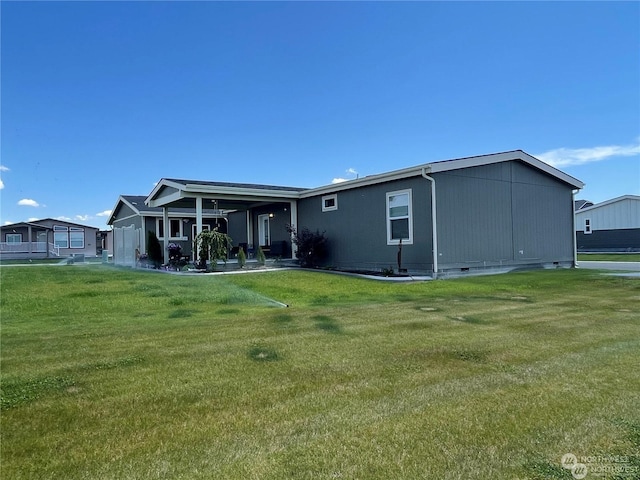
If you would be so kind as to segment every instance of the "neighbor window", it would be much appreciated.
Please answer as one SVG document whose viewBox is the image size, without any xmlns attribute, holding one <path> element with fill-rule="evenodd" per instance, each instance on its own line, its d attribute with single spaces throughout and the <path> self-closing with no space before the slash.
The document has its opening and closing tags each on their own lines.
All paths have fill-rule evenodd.
<svg viewBox="0 0 640 480">
<path fill-rule="evenodd" d="M 54 231 L 54 245 L 60 248 L 69 248 L 69 242 L 68 227 L 64 226 L 54 225 L 53 229 Z"/>
<path fill-rule="evenodd" d="M 332 194 L 330 195 L 326 195 L 322 197 L 322 212 L 337 210 L 338 206 L 337 205 L 337 194 Z"/>
<path fill-rule="evenodd" d="M 10 234 L 6 234 L 6 243 L 15 244 L 23 243 L 22 242 L 22 234 L 16 233 L 12 233 Z"/>
<path fill-rule="evenodd" d="M 405 190 L 392 192 L 387 193 L 386 198 L 387 237 L 387 244 L 392 245 L 398 245 L 402 239 L 402 244 L 413 244 L 413 238 L 412 203 L 412 191 L 409 189 Z"/>
<path fill-rule="evenodd" d="M 60 248 L 84 248 L 84 229 L 76 227 L 69 227 L 57 225 L 54 225 L 53 229 L 54 231 L 54 244 Z"/>
<path fill-rule="evenodd" d="M 182 237 L 182 219 L 169 219 L 169 237 L 172 238 L 177 239 Z M 157 219 L 157 236 L 160 240 L 164 238 L 164 223 L 163 219 Z"/>
<path fill-rule="evenodd" d="M 70 241 L 70 248 L 84 248 L 84 229 L 80 228 L 70 227 L 69 237 Z"/>
<path fill-rule="evenodd" d="M 587 234 L 592 234 L 591 225 L 590 219 L 585 219 L 584 233 Z"/>
</svg>

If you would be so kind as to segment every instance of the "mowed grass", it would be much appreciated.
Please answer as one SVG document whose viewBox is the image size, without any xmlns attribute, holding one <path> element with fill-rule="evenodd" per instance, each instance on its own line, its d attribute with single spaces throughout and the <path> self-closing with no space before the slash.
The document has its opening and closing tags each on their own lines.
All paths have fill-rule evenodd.
<svg viewBox="0 0 640 480">
<path fill-rule="evenodd" d="M 640 281 L 583 270 L 542 271 L 407 284 L 375 281 L 310 271 L 281 271 L 243 275 L 187 276 L 125 270 L 99 266 L 9 267 L 1 268 L 1 477 L 19 479 L 448 479 L 571 479 L 571 472 L 560 467 L 560 458 L 569 451 L 578 456 L 628 456 L 627 467 L 640 469 Z M 270 299 L 291 305 L 284 309 Z"/>
<path fill-rule="evenodd" d="M 640 253 L 624 253 L 620 254 L 612 253 L 578 253 L 578 261 L 595 261 L 618 262 L 640 262 Z"/>
</svg>

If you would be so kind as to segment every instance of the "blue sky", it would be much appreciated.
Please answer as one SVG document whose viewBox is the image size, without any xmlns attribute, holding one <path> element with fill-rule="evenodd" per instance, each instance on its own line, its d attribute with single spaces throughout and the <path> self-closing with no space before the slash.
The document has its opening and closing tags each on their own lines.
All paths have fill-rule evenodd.
<svg viewBox="0 0 640 480">
<path fill-rule="evenodd" d="M 625 194 L 640 195 L 640 10 L 639 2 L 297 2 L 2 2 L 1 7 L 1 100 L 0 221 L 4 224 L 38 218 L 61 218 L 102 228 L 120 193 L 146 195 L 161 177 L 244 182 L 310 187 L 440 160 L 520 149 L 554 165 L 588 184 L 577 197 L 599 202 Z"/>
</svg>

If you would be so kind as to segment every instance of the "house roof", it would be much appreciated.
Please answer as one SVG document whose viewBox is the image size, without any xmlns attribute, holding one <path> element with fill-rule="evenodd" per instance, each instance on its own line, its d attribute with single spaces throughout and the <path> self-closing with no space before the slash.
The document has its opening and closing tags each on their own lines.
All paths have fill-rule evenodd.
<svg viewBox="0 0 640 480">
<path fill-rule="evenodd" d="M 294 187 L 270 185 L 193 180 L 162 178 L 146 199 L 145 203 L 150 206 L 156 207 L 171 203 L 176 203 L 189 198 L 193 199 L 197 193 L 212 196 L 225 203 L 224 208 L 221 204 L 219 207 L 228 210 L 232 210 L 238 206 L 233 202 L 249 202 L 293 200 L 299 198 L 299 194 L 307 189 Z"/>
<path fill-rule="evenodd" d="M 163 214 L 162 208 L 149 206 L 145 202 L 148 196 L 140 195 L 120 195 L 106 223 L 111 226 L 116 219 L 116 217 L 121 205 L 125 205 L 131 209 L 136 215 L 155 217 L 161 217 Z M 192 214 L 194 210 L 187 208 L 174 208 L 171 213 L 188 213 Z M 219 216 L 219 212 L 209 209 L 203 211 L 204 217 Z"/>
<path fill-rule="evenodd" d="M 144 202 L 149 206 L 154 207 L 171 204 L 175 205 L 188 198 L 192 199 L 197 195 L 220 198 L 228 201 L 237 200 L 246 202 L 292 200 L 345 190 L 406 178 L 509 161 L 519 161 L 547 174 L 570 186 L 574 189 L 582 189 L 585 183 L 545 163 L 521 150 L 440 161 L 436 161 L 389 172 L 367 176 L 339 183 L 313 188 L 302 188 L 268 185 L 162 178 Z"/>
<path fill-rule="evenodd" d="M 470 157 L 432 162 L 386 173 L 368 176 L 322 187 L 307 190 L 300 194 L 302 198 L 319 194 L 332 192 L 400 179 L 434 173 L 451 171 L 466 168 L 492 164 L 508 161 L 520 161 L 548 174 L 569 185 L 576 190 L 584 187 L 584 183 L 573 177 L 543 162 L 521 150 L 515 150 L 506 152 Z"/>
<path fill-rule="evenodd" d="M 574 203 L 574 210 L 577 211 L 581 210 L 585 208 L 593 205 L 593 203 L 587 200 L 585 200 L 579 199 L 581 200 L 576 200 Z"/>
<path fill-rule="evenodd" d="M 619 197 L 618 197 L 588 206 L 580 209 L 579 212 L 581 213 L 593 210 L 626 200 L 640 201 L 640 196 L 634 195 L 624 195 Z"/>
<path fill-rule="evenodd" d="M 17 226 L 29 226 L 43 228 L 48 229 L 53 228 L 42 224 L 44 222 L 48 222 L 70 226 L 99 230 L 99 228 L 68 221 L 58 219 L 50 218 L 45 218 L 37 220 L 25 222 L 18 222 L 11 224 L 6 224 L 1 226 L 0 228 L 14 228 Z"/>
</svg>

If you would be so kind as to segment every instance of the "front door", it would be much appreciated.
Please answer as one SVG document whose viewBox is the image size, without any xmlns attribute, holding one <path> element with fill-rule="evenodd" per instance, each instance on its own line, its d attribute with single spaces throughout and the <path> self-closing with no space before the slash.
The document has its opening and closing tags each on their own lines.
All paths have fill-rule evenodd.
<svg viewBox="0 0 640 480">
<path fill-rule="evenodd" d="M 259 246 L 270 246 L 270 229 L 269 214 L 258 215 L 258 226 Z"/>
</svg>

